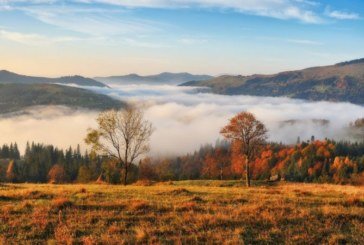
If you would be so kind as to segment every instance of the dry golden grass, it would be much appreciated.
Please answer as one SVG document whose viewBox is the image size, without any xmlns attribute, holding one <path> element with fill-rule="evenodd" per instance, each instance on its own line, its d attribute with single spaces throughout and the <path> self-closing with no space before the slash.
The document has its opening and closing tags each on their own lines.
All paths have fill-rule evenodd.
<svg viewBox="0 0 364 245">
<path fill-rule="evenodd" d="M 214 181 L 183 181 L 170 183 L 138 186 L 90 185 L 42 185 L 32 184 L 0 185 L 0 244 L 37 243 L 60 244 L 111 244 L 150 243 L 154 244 L 179 243 L 275 244 L 279 243 L 294 244 L 339 244 L 343 243 L 364 244 L 364 187 L 284 183 L 274 186 L 257 186 L 250 188 L 236 186 L 241 183 Z"/>
</svg>

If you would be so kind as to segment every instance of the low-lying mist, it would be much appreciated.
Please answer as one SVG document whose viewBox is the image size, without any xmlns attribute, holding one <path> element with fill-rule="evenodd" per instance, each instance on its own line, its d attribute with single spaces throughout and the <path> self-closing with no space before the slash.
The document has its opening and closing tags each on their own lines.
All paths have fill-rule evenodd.
<svg viewBox="0 0 364 245">
<path fill-rule="evenodd" d="M 39 107 L 32 107 L 21 113 L 3 116 L 0 120 L 0 144 L 8 144 L 11 142 L 17 142 L 21 151 L 24 152 L 25 146 L 27 141 L 33 141 L 37 143 L 51 144 L 64 149 L 70 146 L 77 146 L 77 144 L 84 146 L 83 139 L 85 137 L 88 127 L 95 127 L 96 124 L 95 119 L 97 115 L 97 112 L 81 110 L 75 110 L 61 106 L 50 106 L 46 107 L 43 106 Z"/>
<path fill-rule="evenodd" d="M 316 102 L 310 102 L 285 98 L 258 97 L 252 96 L 228 96 L 205 93 L 198 93 L 195 88 L 164 85 L 149 86 L 145 85 L 118 85 L 112 84 L 110 88 L 89 88 L 97 92 L 110 95 L 115 98 L 139 104 L 145 108 L 145 117 L 153 123 L 155 130 L 151 140 L 152 154 L 173 154 L 190 152 L 195 150 L 201 145 L 207 143 L 214 143 L 219 137 L 219 130 L 227 123 L 229 118 L 240 111 L 247 110 L 255 114 L 257 118 L 264 122 L 269 130 L 269 140 L 286 143 L 295 143 L 298 136 L 303 140 L 308 140 L 313 134 L 317 139 L 330 138 L 338 140 L 345 139 L 350 139 L 347 128 L 348 124 L 356 119 L 364 116 L 364 107 L 348 103 Z M 79 144 L 84 147 L 83 139 L 88 128 L 96 125 L 97 112 L 77 110 L 72 110 L 62 107 L 38 107 L 29 110 L 24 114 L 10 116 L 0 119 L 0 143 L 18 142 L 20 148 L 24 149 L 26 141 L 33 141 L 53 144 L 63 148 Z"/>
</svg>

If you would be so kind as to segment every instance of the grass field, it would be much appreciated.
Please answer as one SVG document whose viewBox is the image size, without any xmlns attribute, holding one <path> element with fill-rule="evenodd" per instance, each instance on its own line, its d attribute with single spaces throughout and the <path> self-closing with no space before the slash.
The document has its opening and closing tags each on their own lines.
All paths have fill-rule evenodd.
<svg viewBox="0 0 364 245">
<path fill-rule="evenodd" d="M 364 244 L 364 187 L 281 183 L 273 186 L 262 185 L 249 188 L 238 186 L 242 183 L 231 181 L 182 181 L 155 184 L 150 186 L 75 185 L 11 184 L 0 185 L 0 244 L 38 243 L 59 244 L 98 244 L 149 243 L 157 244 L 186 243 L 269 244 L 285 243 L 290 244 L 317 244 L 321 243 L 336 244 L 348 243 L 355 244 Z"/>
</svg>

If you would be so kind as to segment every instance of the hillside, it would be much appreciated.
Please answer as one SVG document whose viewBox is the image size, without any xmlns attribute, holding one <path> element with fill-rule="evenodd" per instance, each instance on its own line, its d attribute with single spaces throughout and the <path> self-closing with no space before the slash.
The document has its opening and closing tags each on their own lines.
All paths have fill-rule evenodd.
<svg viewBox="0 0 364 245">
<path fill-rule="evenodd" d="M 30 106 L 49 105 L 62 105 L 74 108 L 84 108 L 97 110 L 101 110 L 113 108 L 117 108 L 125 106 L 125 103 L 119 101 L 102 94 L 97 94 L 91 91 L 84 89 L 65 86 L 54 84 L 0 84 L 0 113 L 8 113 L 22 110 Z"/>
<path fill-rule="evenodd" d="M 143 76 L 136 74 L 131 74 L 123 76 L 98 77 L 94 78 L 97 80 L 103 82 L 110 83 L 133 84 L 137 83 L 142 84 L 166 84 L 164 83 L 173 84 L 179 84 L 190 81 L 199 81 L 208 80 L 214 77 L 207 75 L 195 75 L 188 73 L 170 73 L 166 72 L 155 75 Z"/>
<path fill-rule="evenodd" d="M 47 83 L 52 84 L 56 83 L 65 84 L 75 84 L 81 86 L 90 86 L 105 87 L 106 85 L 93 79 L 80 76 L 68 76 L 56 78 L 38 77 L 21 75 L 4 70 L 0 70 L 0 84 L 6 84 L 10 83 L 13 84 L 24 84 Z"/>
<path fill-rule="evenodd" d="M 1 217 L 0 240 L 2 244 L 181 244 L 339 244 L 364 244 L 363 234 L 364 192 L 363 187 L 310 184 L 299 184 L 279 183 L 248 188 L 241 187 L 242 183 L 238 181 L 207 181 L 187 181 L 158 183 L 151 186 L 134 186 L 79 184 L 69 185 L 5 184 L 0 187 L 0 213 Z"/>
<path fill-rule="evenodd" d="M 336 64 L 331 66 L 315 67 L 302 70 L 285 72 L 272 75 L 233 76 L 225 75 L 206 81 L 195 81 L 182 84 L 182 86 L 201 86 L 210 87 L 214 93 L 233 95 L 279 96 L 311 100 L 345 101 L 360 104 L 364 104 L 364 59 L 360 59 Z"/>
</svg>

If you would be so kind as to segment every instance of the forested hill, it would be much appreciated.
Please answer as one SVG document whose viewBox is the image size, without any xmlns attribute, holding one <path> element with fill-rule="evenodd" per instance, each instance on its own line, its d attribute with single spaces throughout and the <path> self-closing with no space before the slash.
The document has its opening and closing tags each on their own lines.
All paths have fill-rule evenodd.
<svg viewBox="0 0 364 245">
<path fill-rule="evenodd" d="M 231 76 L 227 75 L 222 76 L 205 81 L 193 81 L 182 84 L 182 86 L 199 86 L 210 87 L 214 93 L 233 95 L 277 96 L 281 96 L 295 98 L 318 101 L 318 100 L 337 101 L 345 101 L 354 103 L 364 105 L 364 59 L 349 61 L 330 66 L 315 67 L 302 70 L 284 72 L 272 75 Z"/>
<path fill-rule="evenodd" d="M 124 107 L 126 104 L 122 102 L 105 95 L 95 93 L 91 91 L 84 89 L 54 84 L 0 84 L 0 113 L 7 113 L 19 111 L 31 106 L 50 105 L 62 105 L 74 108 L 83 108 L 97 110 L 101 110 Z"/>
<path fill-rule="evenodd" d="M 0 84 L 30 84 L 41 83 L 52 84 L 56 83 L 63 84 L 75 84 L 81 86 L 89 86 L 106 87 L 106 85 L 100 82 L 90 78 L 86 78 L 81 76 L 68 76 L 56 78 L 39 77 L 29 76 L 22 75 L 11 72 L 4 70 L 0 70 Z"/>
<path fill-rule="evenodd" d="M 201 81 L 211 79 L 214 77 L 207 75 L 196 75 L 188 73 L 175 73 L 166 72 L 158 74 L 146 76 L 142 76 L 137 74 L 132 74 L 120 76 L 100 77 L 94 78 L 99 81 L 104 82 L 126 84 L 167 84 L 165 83 L 171 84 L 175 84 L 177 85 L 186 82 L 194 80 L 195 81 Z"/>
</svg>

